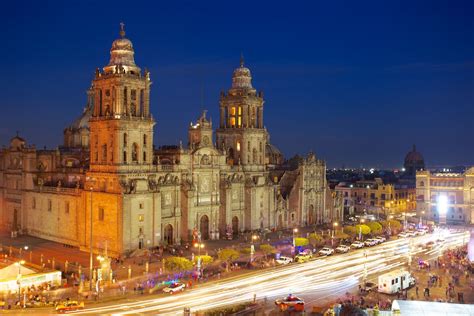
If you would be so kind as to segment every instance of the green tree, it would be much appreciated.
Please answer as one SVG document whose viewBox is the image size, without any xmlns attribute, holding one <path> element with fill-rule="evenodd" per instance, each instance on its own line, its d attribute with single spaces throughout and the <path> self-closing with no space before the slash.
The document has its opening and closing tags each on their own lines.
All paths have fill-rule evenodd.
<svg viewBox="0 0 474 316">
<path fill-rule="evenodd" d="M 402 226 L 402 223 L 401 225 L 400 221 L 394 219 L 390 219 L 392 220 L 389 220 L 391 230 L 393 231 L 397 231 L 401 230 Z"/>
<path fill-rule="evenodd" d="M 297 237 L 295 238 L 294 239 L 294 243 L 296 247 L 303 246 L 305 246 L 309 244 L 309 240 L 306 238 Z"/>
<path fill-rule="evenodd" d="M 228 271 L 229 264 L 239 258 L 240 256 L 239 252 L 231 248 L 224 248 L 218 252 L 218 256 L 219 260 L 224 261 L 226 264 L 226 270 Z"/>
<path fill-rule="evenodd" d="M 372 222 L 367 223 L 367 225 L 370 229 L 371 233 L 374 235 L 380 235 L 382 232 L 383 231 L 382 226 L 379 222 L 374 221 Z"/>
<path fill-rule="evenodd" d="M 350 237 L 349 234 L 346 233 L 340 230 L 339 230 L 335 233 L 334 237 L 338 239 L 348 239 Z"/>
<path fill-rule="evenodd" d="M 261 246 L 260 244 L 260 249 L 263 253 L 264 254 L 266 259 L 268 258 L 268 255 L 276 253 L 276 248 L 268 244 L 262 244 Z"/>
<path fill-rule="evenodd" d="M 199 256 L 195 256 L 193 262 L 195 264 L 197 264 L 198 260 L 198 258 L 201 258 L 201 264 L 202 266 L 206 266 L 212 263 L 214 259 L 213 258 L 212 256 L 206 255 L 203 255 Z"/>
<path fill-rule="evenodd" d="M 355 226 L 356 232 L 356 234 L 359 234 L 360 230 L 362 233 L 362 235 L 366 235 L 370 234 L 371 230 L 370 227 L 364 224 L 359 224 Z"/>
<path fill-rule="evenodd" d="M 356 231 L 356 227 L 352 226 L 346 226 L 343 228 L 343 232 L 347 234 L 352 237 L 357 236 L 355 235 L 359 232 Z"/>
<path fill-rule="evenodd" d="M 191 261 L 186 258 L 182 257 L 170 257 L 165 259 L 165 268 L 166 270 L 175 272 L 191 270 L 193 266 Z"/>
<path fill-rule="evenodd" d="M 320 235 L 316 233 L 311 233 L 308 237 L 309 243 L 315 248 L 323 241 L 323 237 Z"/>
<path fill-rule="evenodd" d="M 246 248 L 241 248 L 240 251 L 240 253 L 247 255 L 251 253 L 251 248 L 249 247 L 244 247 Z"/>
</svg>

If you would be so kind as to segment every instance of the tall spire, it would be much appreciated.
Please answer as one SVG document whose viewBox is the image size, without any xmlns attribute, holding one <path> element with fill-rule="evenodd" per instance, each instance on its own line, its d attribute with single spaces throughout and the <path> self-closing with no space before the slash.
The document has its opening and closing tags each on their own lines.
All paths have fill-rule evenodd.
<svg viewBox="0 0 474 316">
<path fill-rule="evenodd" d="M 240 67 L 244 67 L 244 57 L 242 52 L 241 51 L 240 62 Z"/>
<path fill-rule="evenodd" d="M 120 22 L 120 31 L 119 33 L 122 39 L 123 38 L 125 37 L 125 32 L 124 28 L 125 24 L 122 22 Z"/>
</svg>

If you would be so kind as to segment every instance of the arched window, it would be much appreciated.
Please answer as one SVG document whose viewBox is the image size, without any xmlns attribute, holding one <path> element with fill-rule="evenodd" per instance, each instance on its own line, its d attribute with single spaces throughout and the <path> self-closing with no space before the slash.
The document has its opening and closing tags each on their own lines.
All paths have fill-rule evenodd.
<svg viewBox="0 0 474 316">
<path fill-rule="evenodd" d="M 102 147 L 102 161 L 105 162 L 107 161 L 107 144 L 103 144 Z"/>
<path fill-rule="evenodd" d="M 424 185 L 424 181 L 421 181 L 420 183 L 420 187 L 423 187 Z"/>
<path fill-rule="evenodd" d="M 146 147 L 147 145 L 147 136 L 145 133 L 143 136 L 143 146 Z"/>
<path fill-rule="evenodd" d="M 123 151 L 123 163 L 126 164 L 127 162 L 127 152 L 125 151 Z"/>
<path fill-rule="evenodd" d="M 143 162 L 146 162 L 147 158 L 146 151 L 143 151 Z"/>
<path fill-rule="evenodd" d="M 127 93 L 127 89 L 125 86 L 124 90 L 123 101 L 124 111 L 127 115 L 128 113 L 128 100 Z"/>
<path fill-rule="evenodd" d="M 133 143 L 132 150 L 132 162 L 138 162 L 138 156 L 139 148 L 137 143 Z"/>
<path fill-rule="evenodd" d="M 257 151 L 255 147 L 253 150 L 253 163 L 256 164 L 258 163 Z"/>
<path fill-rule="evenodd" d="M 128 139 L 127 134 L 128 133 L 124 133 L 123 136 L 123 145 L 126 146 L 127 146 Z"/>
</svg>

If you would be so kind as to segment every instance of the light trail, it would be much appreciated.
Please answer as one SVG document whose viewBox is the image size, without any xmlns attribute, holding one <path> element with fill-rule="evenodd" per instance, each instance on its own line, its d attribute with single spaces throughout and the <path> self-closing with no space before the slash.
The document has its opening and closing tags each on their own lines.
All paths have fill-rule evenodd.
<svg viewBox="0 0 474 316">
<path fill-rule="evenodd" d="M 430 250 L 424 249 L 422 245 L 439 238 L 439 234 L 432 234 L 411 238 L 388 241 L 378 246 L 352 251 L 348 253 L 325 257 L 301 264 L 296 263 L 291 265 L 272 268 L 201 285 L 197 287 L 175 295 L 165 296 L 161 295 L 156 298 L 133 302 L 119 303 L 115 302 L 105 306 L 88 308 L 75 314 L 113 314 L 122 315 L 142 313 L 165 314 L 171 315 L 182 314 L 183 308 L 188 307 L 193 311 L 202 310 L 224 306 L 252 300 L 255 293 L 258 299 L 265 297 L 271 299 L 292 293 L 302 297 L 307 296 L 311 297 L 328 298 L 332 294 L 344 293 L 354 287 L 362 280 L 364 273 L 364 263 L 366 266 L 367 278 L 371 275 L 395 269 L 405 265 L 410 254 L 413 258 L 421 256 L 436 257 L 445 249 L 460 246 L 467 232 L 461 233 L 457 232 L 444 235 L 445 241 L 442 245 L 437 244 Z"/>
</svg>

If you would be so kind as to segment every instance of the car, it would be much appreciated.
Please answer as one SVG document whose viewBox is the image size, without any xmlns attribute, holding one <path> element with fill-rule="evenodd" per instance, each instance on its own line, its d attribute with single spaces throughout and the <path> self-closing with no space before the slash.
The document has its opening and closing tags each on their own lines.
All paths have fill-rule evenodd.
<svg viewBox="0 0 474 316">
<path fill-rule="evenodd" d="M 305 250 L 295 256 L 294 261 L 297 262 L 301 263 L 309 261 L 312 257 L 312 251 L 308 249 Z"/>
<path fill-rule="evenodd" d="M 339 245 L 335 250 L 336 252 L 341 253 L 346 253 L 350 250 L 350 246 L 344 245 Z"/>
<path fill-rule="evenodd" d="M 163 289 L 163 292 L 173 294 L 179 292 L 184 291 L 185 287 L 185 284 L 183 283 L 175 282 L 173 283 L 172 283 L 168 286 Z"/>
<path fill-rule="evenodd" d="M 386 241 L 386 238 L 382 236 L 378 236 L 378 237 L 373 238 L 379 242 L 377 243 L 382 243 Z"/>
<path fill-rule="evenodd" d="M 434 241 L 431 241 L 427 242 L 424 246 L 424 248 L 429 250 L 433 249 L 436 243 Z"/>
<path fill-rule="evenodd" d="M 426 230 L 424 229 L 418 229 L 417 232 L 418 235 L 425 235 L 426 234 Z"/>
<path fill-rule="evenodd" d="M 328 256 L 333 254 L 334 253 L 334 249 L 327 247 L 325 247 L 321 249 L 318 253 L 320 255 L 324 255 Z"/>
<path fill-rule="evenodd" d="M 56 311 L 60 313 L 64 313 L 66 312 L 80 310 L 84 309 L 84 302 L 72 301 L 66 301 L 57 305 L 55 309 L 56 309 Z"/>
<path fill-rule="evenodd" d="M 373 239 L 369 239 L 364 242 L 365 246 L 374 246 L 378 244 L 377 241 L 376 241 Z"/>
<path fill-rule="evenodd" d="M 283 298 L 275 300 L 275 305 L 277 305 L 280 310 L 280 311 L 285 312 L 287 311 L 292 312 L 290 311 L 300 312 L 304 311 L 304 304 L 305 304 L 303 300 L 291 294 Z"/>
<path fill-rule="evenodd" d="M 405 232 L 402 232 L 398 234 L 398 237 L 401 238 L 406 238 L 410 236 Z"/>
<path fill-rule="evenodd" d="M 349 246 L 352 248 L 358 249 L 366 247 L 364 246 L 366 245 L 362 242 L 360 241 L 356 241 L 354 242 Z"/>
<path fill-rule="evenodd" d="M 414 231 L 406 231 L 406 233 L 408 236 L 409 237 L 415 237 L 416 236 L 416 232 Z"/>
<path fill-rule="evenodd" d="M 275 261 L 279 264 L 285 265 L 293 262 L 293 258 L 288 257 L 284 256 L 281 256 Z"/>
</svg>

